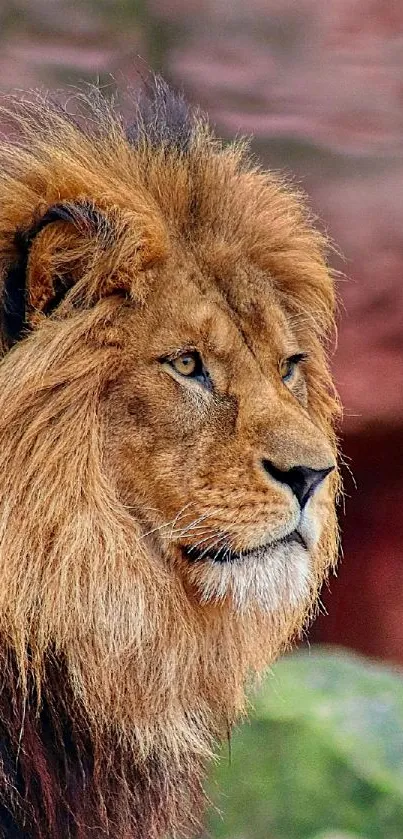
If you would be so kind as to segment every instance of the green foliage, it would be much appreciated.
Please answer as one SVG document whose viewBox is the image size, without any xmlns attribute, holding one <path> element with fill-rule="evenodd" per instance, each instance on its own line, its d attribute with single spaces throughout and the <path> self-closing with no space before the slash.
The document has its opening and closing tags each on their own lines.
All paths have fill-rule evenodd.
<svg viewBox="0 0 403 839">
<path fill-rule="evenodd" d="M 283 659 L 273 668 L 264 688 L 253 702 L 255 710 L 250 721 L 239 728 L 232 738 L 230 762 L 224 748 L 210 788 L 210 794 L 220 809 L 221 816 L 212 807 L 207 834 L 218 839 L 361 839 L 403 839 L 403 675 L 345 652 L 317 648 L 309 653 L 301 652 Z"/>
</svg>

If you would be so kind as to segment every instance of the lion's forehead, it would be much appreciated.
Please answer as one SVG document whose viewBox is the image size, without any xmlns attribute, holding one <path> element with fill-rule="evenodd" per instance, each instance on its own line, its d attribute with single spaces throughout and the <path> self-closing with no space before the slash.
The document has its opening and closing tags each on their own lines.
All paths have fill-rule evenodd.
<svg viewBox="0 0 403 839">
<path fill-rule="evenodd" d="M 232 294 L 228 292 L 228 278 L 216 274 L 212 276 L 207 266 L 195 267 L 191 259 L 187 262 L 182 259 L 177 264 L 172 259 L 157 275 L 149 296 L 148 307 L 149 319 L 143 311 L 144 336 L 149 348 L 151 342 L 155 345 L 156 353 L 192 344 L 214 355 L 224 363 L 231 365 L 235 358 L 239 362 L 252 354 L 259 364 L 265 364 L 271 359 L 276 363 L 280 355 L 297 351 L 297 343 L 289 321 L 277 298 L 269 278 L 259 276 L 256 283 L 256 272 L 253 266 L 226 266 L 232 281 Z M 160 317 L 163 311 L 167 317 Z"/>
</svg>

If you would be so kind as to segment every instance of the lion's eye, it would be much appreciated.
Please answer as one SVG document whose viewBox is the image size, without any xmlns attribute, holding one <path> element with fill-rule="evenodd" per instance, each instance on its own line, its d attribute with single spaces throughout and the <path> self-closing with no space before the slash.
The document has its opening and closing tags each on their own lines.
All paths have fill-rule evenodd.
<svg viewBox="0 0 403 839">
<path fill-rule="evenodd" d="M 303 361 L 306 360 L 307 356 L 305 353 L 298 353 L 286 358 L 282 359 L 279 364 L 279 372 L 283 382 L 287 383 L 292 380 L 295 374 L 298 364 Z"/>
<path fill-rule="evenodd" d="M 195 350 L 188 350 L 171 358 L 164 359 L 169 364 L 176 373 L 183 377 L 196 380 L 206 388 L 211 389 L 212 385 L 211 380 L 207 371 L 204 366 L 203 361 L 199 353 Z"/>
<path fill-rule="evenodd" d="M 187 352 L 171 360 L 171 364 L 175 371 L 183 376 L 194 377 L 198 375 L 202 372 L 202 363 L 199 354 L 195 352 Z"/>
</svg>

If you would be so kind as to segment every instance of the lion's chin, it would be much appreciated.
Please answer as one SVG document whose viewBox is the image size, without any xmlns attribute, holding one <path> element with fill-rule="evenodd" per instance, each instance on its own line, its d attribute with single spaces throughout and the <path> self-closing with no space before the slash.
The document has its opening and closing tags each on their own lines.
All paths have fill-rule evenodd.
<svg viewBox="0 0 403 839">
<path fill-rule="evenodd" d="M 272 613 L 289 608 L 299 608 L 309 600 L 312 589 L 312 565 L 309 550 L 300 541 L 295 540 L 258 548 L 243 554 L 233 554 L 230 561 L 218 561 L 208 556 L 189 566 L 189 573 L 202 602 L 219 602 L 230 597 L 237 611 L 244 611 L 256 606 L 266 612 Z"/>
</svg>

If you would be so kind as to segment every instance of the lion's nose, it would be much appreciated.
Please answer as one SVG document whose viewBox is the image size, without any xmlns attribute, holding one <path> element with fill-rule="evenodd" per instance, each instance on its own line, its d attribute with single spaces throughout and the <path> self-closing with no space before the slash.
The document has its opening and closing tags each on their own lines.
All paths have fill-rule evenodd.
<svg viewBox="0 0 403 839">
<path fill-rule="evenodd" d="M 297 499 L 302 509 L 320 484 L 335 468 L 333 465 L 320 469 L 315 469 L 304 466 L 295 466 L 285 471 L 278 468 L 269 460 L 264 459 L 263 464 L 265 471 L 278 482 L 285 484 L 290 487 Z"/>
</svg>

